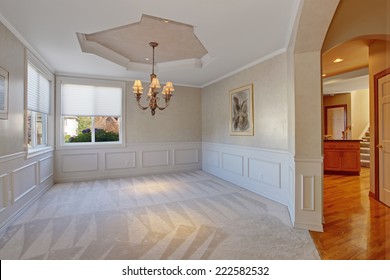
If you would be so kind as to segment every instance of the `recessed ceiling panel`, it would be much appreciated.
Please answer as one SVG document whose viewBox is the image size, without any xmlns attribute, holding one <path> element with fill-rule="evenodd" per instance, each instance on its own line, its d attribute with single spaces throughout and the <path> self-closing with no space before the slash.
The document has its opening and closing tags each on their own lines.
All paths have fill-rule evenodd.
<svg viewBox="0 0 390 280">
<path fill-rule="evenodd" d="M 155 63 L 159 63 L 177 61 L 192 59 L 199 60 L 208 53 L 194 33 L 194 27 L 190 25 L 146 15 L 143 15 L 139 22 L 111 29 L 90 34 L 83 34 L 85 40 L 80 40 L 83 50 L 87 52 L 91 52 L 103 57 L 112 61 L 112 52 L 128 60 L 127 66 L 133 63 L 150 64 L 152 61 L 152 49 L 149 45 L 150 41 L 159 43 L 155 50 Z M 100 51 L 98 52 L 88 49 L 87 45 L 94 42 L 94 46 L 100 45 Z"/>
</svg>

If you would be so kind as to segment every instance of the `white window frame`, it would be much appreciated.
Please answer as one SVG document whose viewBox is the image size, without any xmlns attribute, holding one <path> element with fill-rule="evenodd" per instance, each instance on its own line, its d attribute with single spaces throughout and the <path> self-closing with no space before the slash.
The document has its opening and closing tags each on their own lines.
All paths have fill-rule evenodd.
<svg viewBox="0 0 390 280">
<path fill-rule="evenodd" d="M 125 147 L 125 118 L 126 88 L 126 82 L 122 81 L 108 80 L 88 78 L 71 77 L 61 76 L 56 76 L 56 91 L 57 95 L 56 102 L 56 149 L 70 149 L 81 148 L 85 149 L 116 147 Z M 61 110 L 61 101 L 62 97 L 61 86 L 63 84 L 70 84 L 89 85 L 96 86 L 117 87 L 122 89 L 122 114 L 120 117 L 119 126 L 119 141 L 111 142 L 83 142 L 65 143 L 64 134 L 64 122 Z M 93 138 L 90 140 L 93 141 Z"/>
<path fill-rule="evenodd" d="M 35 150 L 44 148 L 48 146 L 48 114 L 43 114 L 42 112 L 42 116 L 44 116 L 45 120 L 43 121 L 45 126 L 42 130 L 46 133 L 42 135 L 43 141 L 46 144 L 37 144 L 36 126 L 37 120 L 36 121 L 37 115 L 38 113 L 34 111 L 30 111 L 31 113 L 31 119 L 32 123 L 31 128 L 31 140 L 32 144 L 30 150 Z"/>
<path fill-rule="evenodd" d="M 0 76 L 2 76 L 4 80 L 4 88 L 0 93 L 2 95 L 3 103 L 3 108 L 0 108 L 0 119 L 8 119 L 8 104 L 9 78 L 9 72 L 4 69 L 0 67 Z"/>
<path fill-rule="evenodd" d="M 54 95 L 54 76 L 52 72 L 37 58 L 30 52 L 26 49 L 25 60 L 25 85 L 24 89 L 25 93 L 25 133 L 25 144 L 27 153 L 27 157 L 34 156 L 38 154 L 53 150 L 54 138 L 50 135 L 53 135 L 54 127 L 53 113 Z M 47 126 L 43 129 L 46 133 L 43 137 L 45 141 L 45 144 L 39 145 L 36 144 L 36 131 L 35 127 L 36 123 L 36 112 L 31 111 L 31 118 L 34 122 L 31 128 L 31 138 L 32 144 L 30 148 L 28 145 L 28 82 L 28 66 L 29 64 L 35 68 L 39 73 L 49 81 L 50 85 L 50 98 L 49 102 L 50 110 L 49 114 L 44 114 L 46 119 L 45 124 Z"/>
</svg>

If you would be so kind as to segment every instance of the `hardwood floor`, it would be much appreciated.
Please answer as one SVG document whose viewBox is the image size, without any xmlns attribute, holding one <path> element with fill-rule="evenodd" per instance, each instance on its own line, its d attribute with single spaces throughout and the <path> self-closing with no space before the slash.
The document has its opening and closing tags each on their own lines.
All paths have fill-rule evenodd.
<svg viewBox="0 0 390 280">
<path fill-rule="evenodd" d="M 362 168 L 360 176 L 324 175 L 324 214 L 325 224 L 323 233 L 317 232 L 310 232 L 322 259 L 390 259 L 390 208 L 368 196 L 369 190 L 370 172 L 368 168 Z"/>
</svg>

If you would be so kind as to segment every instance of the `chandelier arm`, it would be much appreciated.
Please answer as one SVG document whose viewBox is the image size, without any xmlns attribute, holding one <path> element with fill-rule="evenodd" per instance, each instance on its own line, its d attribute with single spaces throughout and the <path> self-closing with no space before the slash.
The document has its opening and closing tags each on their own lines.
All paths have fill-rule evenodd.
<svg viewBox="0 0 390 280">
<path fill-rule="evenodd" d="M 149 108 L 149 106 L 147 106 L 145 107 L 140 104 L 140 100 L 137 100 L 138 107 L 143 110 L 145 110 Z"/>
<path fill-rule="evenodd" d="M 164 107 L 160 107 L 157 103 L 157 108 L 162 111 L 163 110 L 168 107 L 169 103 L 169 101 L 167 102 L 166 103 Z"/>
</svg>

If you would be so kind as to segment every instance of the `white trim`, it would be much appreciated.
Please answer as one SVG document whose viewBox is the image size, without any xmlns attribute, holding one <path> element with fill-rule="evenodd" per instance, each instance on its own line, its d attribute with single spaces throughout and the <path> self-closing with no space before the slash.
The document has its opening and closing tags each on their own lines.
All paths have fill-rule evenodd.
<svg viewBox="0 0 390 280">
<path fill-rule="evenodd" d="M 311 157 L 299 156 L 295 156 L 294 158 L 296 162 L 309 163 L 323 163 L 323 158 L 324 158 L 323 156 L 315 157 L 309 156 Z"/>
<path fill-rule="evenodd" d="M 21 158 L 25 158 L 24 157 L 26 153 L 25 151 L 21 152 L 16 153 L 3 156 L 0 156 L 0 164 L 3 163 L 14 160 Z"/>
<path fill-rule="evenodd" d="M 129 83 L 126 87 L 126 88 L 130 88 L 130 83 L 131 85 L 133 83 L 135 79 L 130 79 L 127 77 L 123 76 L 119 76 L 113 77 L 114 76 L 96 75 L 85 74 L 66 72 L 55 72 L 56 76 L 61 77 L 72 78 L 89 79 L 104 80 L 119 81 Z M 176 86 L 188 87 L 201 89 L 202 87 L 203 86 L 190 84 L 175 83 Z M 150 80 L 142 79 L 141 78 L 141 82 L 146 83 L 150 83 Z"/>
<path fill-rule="evenodd" d="M 38 163 L 39 162 L 35 161 L 33 162 L 15 169 L 10 173 L 11 179 L 11 203 L 14 204 L 25 196 L 36 188 L 37 188 L 38 184 Z M 34 177 L 35 175 L 34 181 L 34 185 L 22 193 L 17 196 L 19 197 L 15 197 L 15 181 L 16 173 L 25 169 L 30 168 L 28 167 L 33 167 L 34 169 Z"/>
<path fill-rule="evenodd" d="M 57 150 L 64 149 L 71 149 L 69 150 L 78 149 L 93 149 L 98 147 L 106 149 L 107 148 L 124 147 L 126 139 L 125 131 L 126 123 L 126 105 L 128 90 L 129 87 L 127 82 L 122 80 L 104 79 L 83 78 L 77 77 L 61 76 L 57 76 L 56 81 L 56 96 L 57 96 L 55 105 L 56 109 L 56 143 L 55 145 Z M 69 83 L 85 85 L 104 86 L 120 87 L 122 90 L 122 113 L 120 117 L 120 125 L 119 142 L 97 142 L 79 143 L 75 143 L 69 144 L 64 142 L 63 131 L 63 118 L 61 115 L 61 87 L 62 83 Z"/>
<path fill-rule="evenodd" d="M 290 152 L 286 150 L 282 150 L 276 149 L 266 148 L 254 147 L 237 145 L 221 143 L 213 142 L 202 141 L 202 144 L 211 145 L 223 146 L 223 147 L 239 149 L 246 150 L 248 149 L 259 152 L 268 152 L 273 153 L 286 155 L 291 153 Z"/>
<path fill-rule="evenodd" d="M 4 108 L 0 109 L 0 119 L 2 119 L 7 120 L 8 118 L 9 92 L 9 72 L 0 66 L 0 74 L 4 79 L 4 89 L 2 93 L 3 99 L 3 107 Z"/>
<path fill-rule="evenodd" d="M 6 196 L 7 203 L 5 208 L 0 213 L 0 231 L 22 212 L 30 205 L 32 201 L 37 198 L 47 189 L 53 185 L 53 181 L 54 161 L 48 162 L 42 165 L 40 164 L 46 159 L 53 158 L 54 155 L 52 146 L 32 155 L 27 155 L 26 151 L 16 153 L 0 157 L 0 180 L 5 185 L 3 190 L 1 190 Z M 41 180 L 41 175 L 46 178 Z"/>
<path fill-rule="evenodd" d="M 48 68 L 45 64 L 41 62 L 40 58 L 39 58 L 28 49 L 26 49 L 25 52 L 25 59 L 26 59 L 28 63 L 32 64 L 38 71 L 39 72 L 45 76 L 51 83 L 54 83 L 55 76 L 54 75 L 50 68 Z"/>
<path fill-rule="evenodd" d="M 31 158 L 54 151 L 54 148 L 51 146 L 44 146 L 46 147 L 42 147 L 34 149 L 29 149 L 27 154 L 26 157 L 27 159 Z"/>
<path fill-rule="evenodd" d="M 50 173 L 50 174 L 43 178 L 41 178 L 41 165 L 45 160 L 52 159 L 52 166 L 54 163 L 54 158 L 53 154 L 51 155 L 38 160 L 38 175 L 39 183 L 41 184 L 45 181 L 54 176 L 54 169 L 53 167 Z"/>
<path fill-rule="evenodd" d="M 323 229 L 323 225 L 313 224 L 296 223 L 294 223 L 294 228 L 302 229 L 307 230 L 321 232 L 325 231 Z"/>
<path fill-rule="evenodd" d="M 4 207 L 0 208 L 0 213 L 5 210 L 8 206 L 9 201 L 8 200 L 8 174 L 2 174 L 1 176 L 0 174 L 0 179 L 3 183 L 3 190 L 0 189 L 0 193 L 2 190 L 3 194 L 3 202 L 2 202 Z"/>
</svg>

